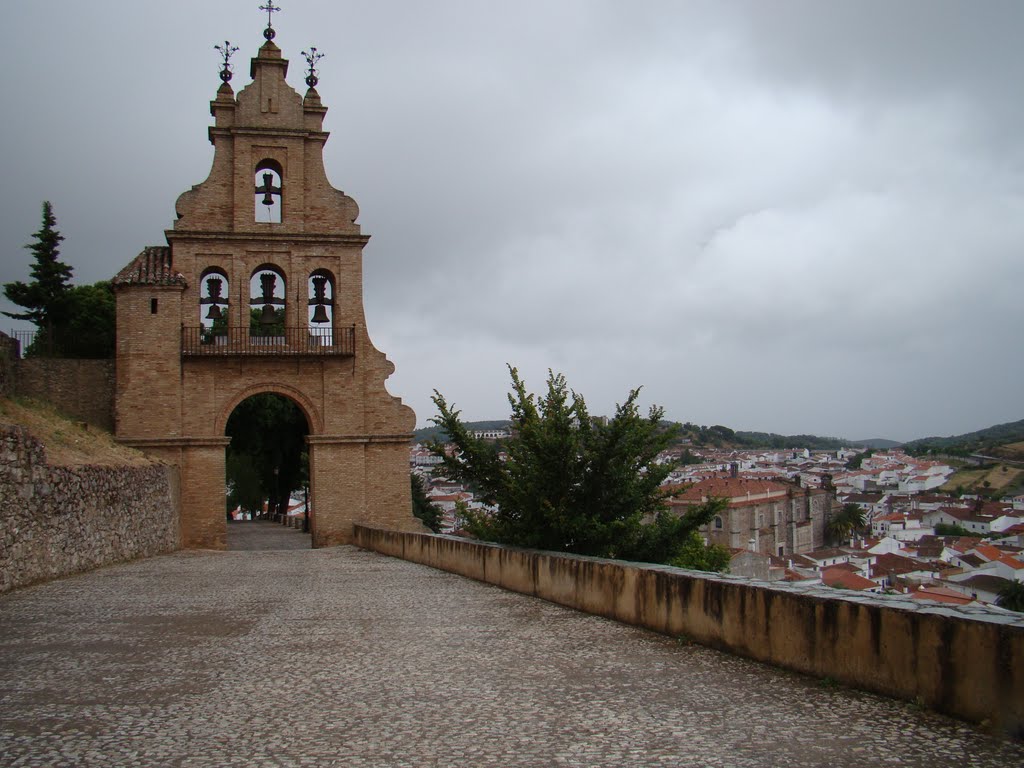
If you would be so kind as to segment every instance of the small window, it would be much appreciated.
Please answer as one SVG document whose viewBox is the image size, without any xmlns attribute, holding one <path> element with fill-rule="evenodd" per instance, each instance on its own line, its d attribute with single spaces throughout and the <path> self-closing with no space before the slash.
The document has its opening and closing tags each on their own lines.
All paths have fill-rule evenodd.
<svg viewBox="0 0 1024 768">
<path fill-rule="evenodd" d="M 151 298 L 150 303 L 150 310 L 151 314 L 157 314 L 158 310 L 158 298 Z"/>
<path fill-rule="evenodd" d="M 714 517 L 714 526 L 716 530 L 723 530 L 723 519 L 719 516 Z"/>
</svg>

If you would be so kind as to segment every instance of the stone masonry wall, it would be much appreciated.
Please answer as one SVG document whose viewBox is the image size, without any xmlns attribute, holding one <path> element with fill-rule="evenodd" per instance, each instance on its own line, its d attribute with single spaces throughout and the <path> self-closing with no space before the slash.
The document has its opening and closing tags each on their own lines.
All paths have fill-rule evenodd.
<svg viewBox="0 0 1024 768">
<path fill-rule="evenodd" d="M 459 574 L 573 608 L 693 641 L 732 653 L 870 691 L 908 700 L 1024 740 L 1024 615 L 978 606 L 949 606 L 893 596 L 863 595 L 826 588 L 763 582 L 733 576 L 507 547 L 441 535 L 406 533 L 356 525 L 355 545 Z"/>
<path fill-rule="evenodd" d="M 18 587 L 114 563 L 173 551 L 179 548 L 178 484 L 176 468 L 164 465 L 112 467 L 88 466 L 48 466 L 43 446 L 22 427 L 0 425 L 0 593 Z"/>
<path fill-rule="evenodd" d="M 15 362 L 19 356 L 18 345 L 16 341 L 6 334 L 0 332 L 0 396 L 10 396 L 13 392 L 14 381 L 13 374 Z"/>
<path fill-rule="evenodd" d="M 14 379 L 13 394 L 50 403 L 69 418 L 85 422 L 110 432 L 114 431 L 114 402 L 115 364 L 113 359 L 98 359 L 29 358 L 14 361 Z"/>
</svg>

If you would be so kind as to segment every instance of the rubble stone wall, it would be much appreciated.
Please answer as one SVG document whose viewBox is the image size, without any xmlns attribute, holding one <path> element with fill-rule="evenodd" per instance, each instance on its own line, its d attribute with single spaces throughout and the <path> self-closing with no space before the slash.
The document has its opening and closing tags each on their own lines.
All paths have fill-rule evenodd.
<svg viewBox="0 0 1024 768">
<path fill-rule="evenodd" d="M 83 421 L 110 432 L 114 432 L 114 403 L 115 365 L 113 359 L 26 358 L 14 361 L 13 394 L 43 401 L 51 404 L 68 417 L 74 420 Z"/>
<path fill-rule="evenodd" d="M 456 573 L 573 608 L 689 640 L 732 653 L 851 686 L 907 700 L 1024 740 L 1024 615 L 978 606 L 949 606 L 894 596 L 864 595 L 832 589 L 756 581 L 733 576 L 507 547 L 442 535 L 406 533 L 356 525 L 356 546 Z"/>
<path fill-rule="evenodd" d="M 0 396 L 8 397 L 12 394 L 14 383 L 13 374 L 15 362 L 19 356 L 19 346 L 17 340 L 0 331 Z"/>
<path fill-rule="evenodd" d="M 43 446 L 22 427 L 0 425 L 0 593 L 19 587 L 127 560 L 169 552 L 179 548 L 178 478 L 176 468 L 160 464 L 117 467 L 83 466 L 48 466 Z"/>
</svg>

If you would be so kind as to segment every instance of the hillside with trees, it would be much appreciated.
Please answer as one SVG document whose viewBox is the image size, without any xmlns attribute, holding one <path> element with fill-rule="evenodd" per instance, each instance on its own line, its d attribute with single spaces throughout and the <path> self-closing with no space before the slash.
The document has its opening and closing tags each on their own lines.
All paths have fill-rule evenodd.
<svg viewBox="0 0 1024 768">
<path fill-rule="evenodd" d="M 935 454 L 956 455 L 967 455 L 973 453 L 994 453 L 999 450 L 1013 450 L 1011 444 L 1024 442 L 1024 419 L 1018 421 L 996 425 L 977 431 L 954 436 L 921 438 L 906 444 L 905 449 L 913 455 Z"/>
</svg>

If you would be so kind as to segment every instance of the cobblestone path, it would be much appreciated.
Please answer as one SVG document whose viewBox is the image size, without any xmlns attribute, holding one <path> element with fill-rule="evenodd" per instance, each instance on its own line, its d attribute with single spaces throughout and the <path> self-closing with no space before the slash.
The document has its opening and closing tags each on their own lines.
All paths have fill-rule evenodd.
<svg viewBox="0 0 1024 768">
<path fill-rule="evenodd" d="M 890 700 L 848 691 L 420 566 L 347 547 L 303 551 L 185 552 L 109 568 L 0 596 L 0 766 L 190 766 L 587 766 L 1018 766 L 1024 764 L 1024 746 L 984 736 L 968 726 Z"/>
</svg>

